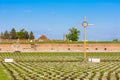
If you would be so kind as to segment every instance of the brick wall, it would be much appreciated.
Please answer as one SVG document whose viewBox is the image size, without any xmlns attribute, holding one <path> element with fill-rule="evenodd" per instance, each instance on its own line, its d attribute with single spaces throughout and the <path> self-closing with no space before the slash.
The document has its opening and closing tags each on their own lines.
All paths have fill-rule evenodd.
<svg viewBox="0 0 120 80">
<path fill-rule="evenodd" d="M 20 47 L 19 48 L 15 48 L 13 44 L 0 44 L 0 51 L 13 51 L 17 50 L 24 51 L 45 51 L 54 50 L 65 51 L 63 50 L 68 51 L 73 51 L 71 50 L 76 51 L 78 50 L 83 51 L 84 49 L 84 45 L 82 44 L 37 44 L 33 45 L 29 44 L 20 44 Z M 86 46 L 86 50 L 89 51 L 120 51 L 120 44 L 87 44 Z"/>
</svg>

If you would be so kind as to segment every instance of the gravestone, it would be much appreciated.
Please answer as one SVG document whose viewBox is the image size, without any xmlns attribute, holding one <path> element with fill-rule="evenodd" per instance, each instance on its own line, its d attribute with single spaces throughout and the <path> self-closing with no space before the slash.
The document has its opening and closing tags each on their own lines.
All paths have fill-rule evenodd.
<svg viewBox="0 0 120 80">
<path fill-rule="evenodd" d="M 15 61 L 11 58 L 7 58 L 3 60 L 5 61 L 3 62 L 11 62 Z"/>
<path fill-rule="evenodd" d="M 93 62 L 97 63 L 100 62 L 100 58 L 89 58 L 88 60 L 89 62 Z"/>
</svg>

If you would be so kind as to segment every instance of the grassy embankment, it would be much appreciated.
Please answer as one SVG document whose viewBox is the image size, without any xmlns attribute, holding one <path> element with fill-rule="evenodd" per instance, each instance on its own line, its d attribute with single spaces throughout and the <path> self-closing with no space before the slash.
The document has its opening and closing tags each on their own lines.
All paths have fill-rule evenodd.
<svg viewBox="0 0 120 80">
<path fill-rule="evenodd" d="M 66 41 L 45 41 L 41 42 L 20 42 L 20 44 L 83 44 L 83 41 L 74 41 L 70 42 Z M 85 43 L 90 44 L 120 44 L 120 42 L 106 41 L 88 41 Z M 16 42 L 0 42 L 0 44 L 14 44 Z"/>
</svg>

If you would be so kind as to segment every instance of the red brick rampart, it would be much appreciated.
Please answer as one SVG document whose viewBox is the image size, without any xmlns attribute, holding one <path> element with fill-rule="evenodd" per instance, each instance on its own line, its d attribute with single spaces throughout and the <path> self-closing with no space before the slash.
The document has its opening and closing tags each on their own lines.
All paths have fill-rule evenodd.
<svg viewBox="0 0 120 80">
<path fill-rule="evenodd" d="M 22 51 L 83 51 L 84 47 L 84 45 L 82 44 L 33 44 L 35 45 L 29 44 L 20 44 L 20 47 L 19 45 L 9 44 L 0 44 L 0 51 L 13 51 L 17 50 Z M 120 51 L 120 44 L 87 44 L 86 46 L 86 50 L 89 51 L 99 51 L 97 52 L 102 51 Z"/>
</svg>

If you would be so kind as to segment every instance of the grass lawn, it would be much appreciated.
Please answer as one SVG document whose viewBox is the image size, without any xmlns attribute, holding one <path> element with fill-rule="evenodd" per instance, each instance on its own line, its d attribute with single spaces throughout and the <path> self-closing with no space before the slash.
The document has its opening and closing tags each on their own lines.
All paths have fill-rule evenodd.
<svg viewBox="0 0 120 80">
<path fill-rule="evenodd" d="M 3 69 L 0 62 L 0 80 L 10 80 L 6 77 L 8 76 L 3 72 Z"/>
<path fill-rule="evenodd" d="M 81 52 L 31 52 L 19 53 L 15 53 L 1 52 L 0 55 L 0 80 L 120 80 L 120 52 L 91 52 L 87 53 L 87 58 L 100 58 L 101 62 L 99 63 L 95 63 L 87 62 L 83 60 L 83 53 Z M 13 58 L 15 62 L 11 63 L 5 63 L 4 60 L 6 58 Z"/>
</svg>

